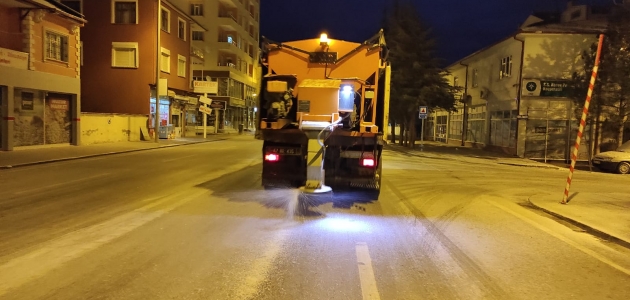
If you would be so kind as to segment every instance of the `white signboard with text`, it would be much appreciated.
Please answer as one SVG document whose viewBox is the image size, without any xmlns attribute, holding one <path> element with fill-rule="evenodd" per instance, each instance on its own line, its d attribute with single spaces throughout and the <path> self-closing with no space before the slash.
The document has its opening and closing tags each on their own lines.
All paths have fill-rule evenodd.
<svg viewBox="0 0 630 300">
<path fill-rule="evenodd" d="M 218 82 L 214 81 L 193 81 L 193 88 L 195 93 L 200 93 L 217 94 L 218 92 Z"/>
<path fill-rule="evenodd" d="M 21 69 L 27 70 L 28 68 L 29 54 L 27 53 L 11 50 L 3 48 L 0 48 L 0 66 L 4 66 Z"/>
</svg>

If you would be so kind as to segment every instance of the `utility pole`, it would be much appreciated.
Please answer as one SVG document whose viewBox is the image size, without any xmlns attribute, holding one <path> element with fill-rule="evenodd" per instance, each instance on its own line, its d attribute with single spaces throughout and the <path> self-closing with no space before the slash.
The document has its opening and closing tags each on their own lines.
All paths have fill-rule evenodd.
<svg viewBox="0 0 630 300">
<path fill-rule="evenodd" d="M 562 204 L 567 204 L 569 201 L 569 192 L 571 184 L 580 144 L 582 135 L 586 124 L 586 119 L 598 71 L 600 59 L 603 43 L 604 38 L 604 34 L 600 34 L 598 44 L 596 55 L 589 86 L 582 114 L 575 144 L 571 158 L 571 163 L 565 189 L 561 203 Z"/>
<path fill-rule="evenodd" d="M 160 110 L 160 83 L 161 61 L 161 0 L 157 0 L 157 8 L 156 41 L 156 80 L 155 89 L 156 87 L 155 96 L 156 96 L 155 103 L 155 113 L 154 130 L 155 142 L 158 143 L 159 141 Z"/>
</svg>

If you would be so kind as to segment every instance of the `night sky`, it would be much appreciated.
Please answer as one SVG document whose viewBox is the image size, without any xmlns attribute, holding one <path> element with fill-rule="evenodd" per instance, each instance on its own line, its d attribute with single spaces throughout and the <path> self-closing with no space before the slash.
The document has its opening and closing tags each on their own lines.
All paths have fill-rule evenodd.
<svg viewBox="0 0 630 300">
<path fill-rule="evenodd" d="M 534 11 L 558 11 L 566 7 L 567 0 L 411 0 L 417 7 L 423 22 L 432 29 L 433 35 L 438 42 L 438 55 L 446 65 L 454 62 L 515 32 L 520 24 Z M 278 42 L 313 38 L 317 38 L 322 31 L 327 31 L 330 38 L 361 42 L 376 34 L 381 27 L 384 11 L 390 0 L 261 0 L 261 35 Z M 612 4 L 613 0 L 578 0 L 573 3 Z"/>
</svg>

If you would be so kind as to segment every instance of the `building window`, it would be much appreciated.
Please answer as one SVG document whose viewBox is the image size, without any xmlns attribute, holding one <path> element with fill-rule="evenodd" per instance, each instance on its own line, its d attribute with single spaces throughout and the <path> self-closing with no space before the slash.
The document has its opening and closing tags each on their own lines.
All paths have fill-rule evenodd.
<svg viewBox="0 0 630 300">
<path fill-rule="evenodd" d="M 511 76 L 512 68 L 512 57 L 511 55 L 502 59 L 501 62 L 500 78 L 509 77 Z"/>
<path fill-rule="evenodd" d="M 46 59 L 51 60 L 55 60 L 64 62 L 68 62 L 68 37 L 54 32 L 46 31 L 45 36 L 45 55 Z"/>
<path fill-rule="evenodd" d="M 472 86 L 474 87 L 478 87 L 478 71 L 477 69 L 473 69 L 472 72 Z"/>
<path fill-rule="evenodd" d="M 458 87 L 459 85 L 459 79 L 456 75 L 453 80 L 453 85 L 454 87 Z"/>
<path fill-rule="evenodd" d="M 193 31 L 192 34 L 192 40 L 197 41 L 203 41 L 204 39 L 204 32 L 200 31 Z"/>
<path fill-rule="evenodd" d="M 161 65 L 160 67 L 161 71 L 168 73 L 170 73 L 170 50 L 163 48 L 161 48 L 161 54 L 162 52 L 161 59 Z"/>
<path fill-rule="evenodd" d="M 71 0 L 73 1 L 67 0 L 62 0 L 61 3 L 79 13 L 83 14 L 81 0 Z"/>
<path fill-rule="evenodd" d="M 203 16 L 203 4 L 191 4 L 191 15 L 194 16 Z"/>
<path fill-rule="evenodd" d="M 112 23 L 117 24 L 137 24 L 137 1 L 112 1 L 112 12 L 113 10 L 112 19 Z"/>
<path fill-rule="evenodd" d="M 130 42 L 112 42 L 112 67 L 125 68 L 138 68 L 138 43 Z"/>
<path fill-rule="evenodd" d="M 183 20 L 179 18 L 178 19 L 178 37 L 183 40 L 186 40 L 186 22 Z"/>
<path fill-rule="evenodd" d="M 186 77 L 186 57 L 181 55 L 178 55 L 178 68 L 177 72 L 179 77 Z"/>
<path fill-rule="evenodd" d="M 166 32 L 169 32 L 170 34 L 170 11 L 165 9 L 162 9 L 161 16 L 161 29 Z"/>
</svg>

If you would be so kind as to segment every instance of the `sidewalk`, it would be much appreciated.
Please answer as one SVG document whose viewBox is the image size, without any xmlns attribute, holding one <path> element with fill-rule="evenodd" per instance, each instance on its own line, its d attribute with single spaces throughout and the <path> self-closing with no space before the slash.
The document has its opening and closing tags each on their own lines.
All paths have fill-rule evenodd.
<svg viewBox="0 0 630 300">
<path fill-rule="evenodd" d="M 82 146 L 62 145 L 48 145 L 34 146 L 19 148 L 13 151 L 0 151 L 0 169 L 5 169 L 60 161 L 115 154 L 147 150 L 185 145 L 218 141 L 241 136 L 247 136 L 253 138 L 253 134 L 246 131 L 243 135 L 233 134 L 211 134 L 205 139 L 201 136 L 171 139 L 160 139 L 158 143 L 154 141 L 121 142 L 111 143 L 95 144 Z"/>
<path fill-rule="evenodd" d="M 563 194 L 551 195 L 535 195 L 528 199 L 531 205 L 547 213 L 577 226 L 592 234 L 614 241 L 630 249 L 630 197 L 625 193 L 611 193 L 604 194 L 598 193 L 577 193 L 570 200 L 568 204 L 560 204 Z M 431 155 L 447 154 L 486 159 L 494 163 L 524 167 L 530 167 L 554 169 L 568 169 L 565 164 L 549 164 L 512 156 L 507 154 L 492 152 L 474 148 L 451 145 L 430 141 L 424 141 L 422 149 L 419 144 L 413 149 L 397 145 L 388 144 L 387 148 L 397 151 L 416 154 L 425 153 Z"/>
<path fill-rule="evenodd" d="M 608 239 L 615 240 L 626 247 L 630 247 L 630 198 L 628 194 L 620 193 L 608 193 L 604 194 L 598 193 L 579 193 L 574 195 L 570 200 L 568 204 L 560 204 L 562 198 L 562 194 L 554 195 L 536 195 L 529 198 L 529 202 L 534 206 L 548 213 L 573 224 L 592 233 Z"/>
</svg>

